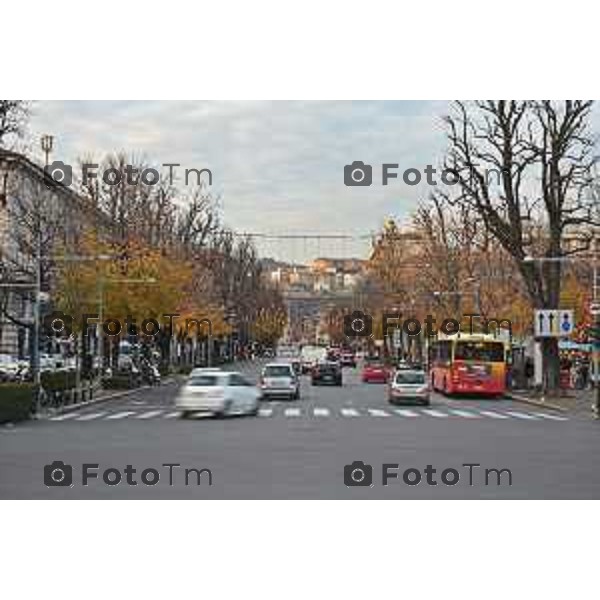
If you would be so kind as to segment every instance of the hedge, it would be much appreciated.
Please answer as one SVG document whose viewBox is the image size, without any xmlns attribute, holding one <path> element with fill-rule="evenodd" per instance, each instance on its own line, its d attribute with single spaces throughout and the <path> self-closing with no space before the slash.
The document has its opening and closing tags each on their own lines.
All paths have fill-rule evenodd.
<svg viewBox="0 0 600 600">
<path fill-rule="evenodd" d="M 76 387 L 76 371 L 49 371 L 41 373 L 41 384 L 45 391 L 50 392 L 58 392 L 72 389 Z"/>
<path fill-rule="evenodd" d="M 31 384 L 20 384 L 8 383 L 6 384 L 0 384 L 0 423 L 21 421 L 29 418 L 31 414 L 33 406 L 34 391 L 35 387 Z"/>
</svg>

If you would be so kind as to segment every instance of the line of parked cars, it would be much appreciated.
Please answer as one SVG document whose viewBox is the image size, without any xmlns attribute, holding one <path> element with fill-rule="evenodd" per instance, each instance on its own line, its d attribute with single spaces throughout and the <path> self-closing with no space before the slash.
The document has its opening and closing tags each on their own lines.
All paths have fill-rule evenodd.
<svg viewBox="0 0 600 600">
<path fill-rule="evenodd" d="M 0 354 L 0 382 L 25 382 L 31 380 L 30 359 L 20 359 L 14 356 L 6 354 Z M 65 358 L 59 354 L 55 354 L 41 353 L 39 359 L 40 368 L 41 372 L 48 372 L 67 371 L 75 368 L 75 361 L 71 358 Z"/>
</svg>

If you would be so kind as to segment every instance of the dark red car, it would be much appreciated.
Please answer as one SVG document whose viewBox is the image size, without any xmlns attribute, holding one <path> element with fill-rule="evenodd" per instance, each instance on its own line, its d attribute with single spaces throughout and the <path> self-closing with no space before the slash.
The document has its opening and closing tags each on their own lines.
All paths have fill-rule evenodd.
<svg viewBox="0 0 600 600">
<path fill-rule="evenodd" d="M 377 383 L 387 383 L 389 376 L 389 372 L 383 361 L 370 361 L 366 360 L 362 369 L 361 378 L 363 382 L 368 383 L 374 382 Z"/>
</svg>

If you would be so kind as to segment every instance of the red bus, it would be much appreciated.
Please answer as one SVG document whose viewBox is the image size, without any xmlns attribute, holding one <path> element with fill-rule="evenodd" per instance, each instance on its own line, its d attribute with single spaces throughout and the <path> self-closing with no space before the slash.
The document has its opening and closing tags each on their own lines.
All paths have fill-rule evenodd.
<svg viewBox="0 0 600 600">
<path fill-rule="evenodd" d="M 459 334 L 455 336 L 436 340 L 431 344 L 430 353 L 430 379 L 432 389 L 448 394 L 463 393 L 495 396 L 504 394 L 506 389 L 508 362 L 508 348 L 504 342 L 496 339 L 491 335 L 475 334 L 470 335 Z"/>
</svg>

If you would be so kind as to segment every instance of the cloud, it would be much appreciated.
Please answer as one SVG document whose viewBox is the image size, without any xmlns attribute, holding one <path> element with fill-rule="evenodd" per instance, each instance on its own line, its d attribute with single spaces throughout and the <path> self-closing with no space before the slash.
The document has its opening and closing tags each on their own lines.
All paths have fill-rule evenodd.
<svg viewBox="0 0 600 600">
<path fill-rule="evenodd" d="M 178 162 L 185 168 L 210 168 L 213 172 L 213 190 L 222 195 L 225 223 L 241 231 L 292 233 L 341 233 L 366 234 L 379 228 L 387 215 L 406 216 L 430 190 L 425 186 L 408 186 L 400 178 L 385 186 L 379 185 L 381 164 L 385 162 L 399 163 L 399 172 L 412 167 L 422 169 L 428 164 L 439 165 L 445 145 L 441 116 L 449 109 L 445 102 L 360 101 L 356 102 L 229 102 L 197 101 L 107 102 L 36 102 L 31 127 L 37 133 L 51 133 L 56 136 L 55 157 L 71 162 L 86 154 L 99 158 L 106 153 L 123 150 L 157 163 Z M 343 166 L 355 160 L 373 164 L 376 184 L 365 188 L 346 187 L 343 183 Z M 277 252 L 284 257 L 292 252 L 291 243 L 282 242 Z M 341 254 L 344 248 L 333 245 L 328 251 Z M 365 243 L 356 244 L 364 252 Z"/>
</svg>

